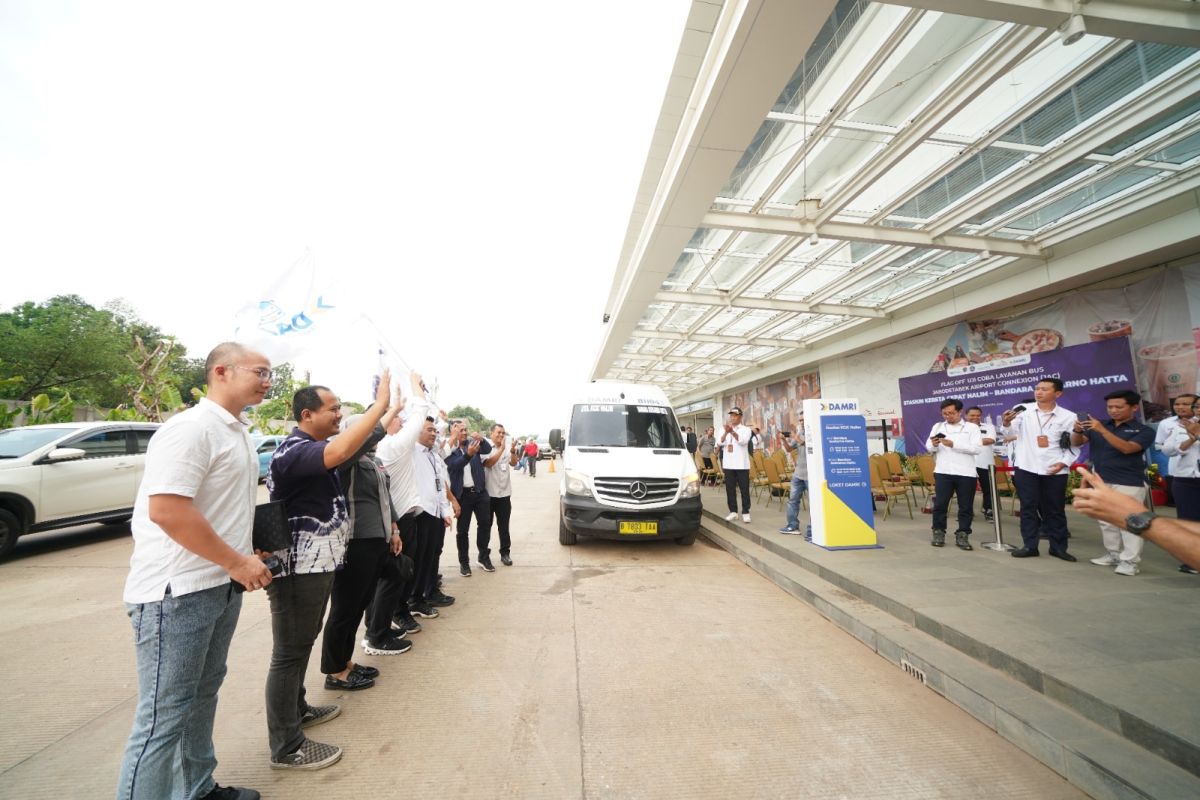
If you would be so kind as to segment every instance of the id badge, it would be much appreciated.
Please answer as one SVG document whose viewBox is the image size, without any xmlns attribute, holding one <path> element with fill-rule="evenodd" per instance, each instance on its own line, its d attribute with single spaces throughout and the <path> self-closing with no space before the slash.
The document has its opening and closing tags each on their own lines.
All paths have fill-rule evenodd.
<svg viewBox="0 0 1200 800">
<path fill-rule="evenodd" d="M 734 451 L 734 447 L 732 444 L 728 444 L 730 445 L 727 445 L 727 452 L 729 453 L 733 453 Z"/>
<path fill-rule="evenodd" d="M 1037 442 L 1037 446 L 1041 448 L 1049 448 L 1049 441 L 1048 436 L 1044 435 L 1038 435 L 1036 440 Z"/>
<path fill-rule="evenodd" d="M 441 481 L 440 476 L 435 477 L 435 491 L 440 494 L 442 491 L 442 485 Z"/>
</svg>

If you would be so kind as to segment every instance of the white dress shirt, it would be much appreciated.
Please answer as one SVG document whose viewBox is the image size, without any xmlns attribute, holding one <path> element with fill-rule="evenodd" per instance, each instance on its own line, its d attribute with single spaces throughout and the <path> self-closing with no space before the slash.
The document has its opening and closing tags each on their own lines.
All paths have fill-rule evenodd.
<svg viewBox="0 0 1200 800">
<path fill-rule="evenodd" d="M 1160 422 L 1156 431 L 1155 448 L 1169 456 L 1168 469 L 1168 474 L 1172 476 L 1176 474 L 1177 465 L 1180 457 L 1178 449 L 1175 455 L 1166 452 L 1165 443 L 1170 439 L 1174 431 L 1181 428 L 1178 415 L 1174 415 Z"/>
<path fill-rule="evenodd" d="M 976 469 L 988 470 L 994 463 L 994 446 L 997 435 L 994 429 L 988 425 L 984 424 L 978 426 L 981 438 L 979 452 L 976 458 Z M 994 440 L 992 444 L 983 444 L 982 439 L 986 438 Z"/>
<path fill-rule="evenodd" d="M 443 477 L 438 465 L 442 460 L 434 450 L 418 443 L 414 445 L 413 468 L 419 509 L 435 517 L 443 517 L 442 509 L 445 502 L 445 488 L 447 484 Z"/>
<path fill-rule="evenodd" d="M 1014 417 L 1010 426 L 1001 430 L 1006 433 L 1011 433 L 1017 437 L 1014 443 L 1014 458 L 1016 468 L 1041 475 L 1050 475 L 1049 468 L 1057 463 L 1069 467 L 1073 460 L 1071 453 L 1059 446 L 1062 432 L 1071 433 L 1077 421 L 1076 414 L 1057 404 L 1051 412 L 1045 412 L 1036 405 L 1031 405 Z M 1041 434 L 1047 436 L 1048 446 L 1040 447 L 1036 441 Z"/>
<path fill-rule="evenodd" d="M 1200 455 L 1200 442 L 1194 442 L 1185 450 L 1181 450 L 1180 446 L 1190 438 L 1187 430 L 1177 423 L 1171 430 L 1167 439 L 1162 446 L 1162 451 L 1169 456 L 1171 465 L 1170 474 L 1174 477 L 1196 478 L 1200 476 L 1200 469 L 1197 462 Z"/>
<path fill-rule="evenodd" d="M 385 437 L 377 446 L 376 453 L 389 477 L 390 485 L 390 495 L 396 514 L 402 518 L 420 509 L 421 505 L 414 477 L 414 447 L 424 425 L 428 407 L 427 402 L 421 398 L 413 398 L 406 422 L 396 434 Z"/>
<path fill-rule="evenodd" d="M 976 457 L 981 448 L 979 426 L 961 419 L 958 423 L 953 424 L 943 421 L 934 425 L 926 442 L 927 449 L 935 455 L 935 473 L 965 477 L 977 478 L 976 465 Z M 953 443 L 952 447 L 933 444 L 933 437 L 940 432 Z"/>
</svg>

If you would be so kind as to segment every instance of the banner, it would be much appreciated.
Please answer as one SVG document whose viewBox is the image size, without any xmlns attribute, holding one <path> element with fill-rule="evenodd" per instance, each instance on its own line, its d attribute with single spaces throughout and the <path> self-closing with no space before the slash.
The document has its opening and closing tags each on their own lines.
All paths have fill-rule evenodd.
<svg viewBox="0 0 1200 800">
<path fill-rule="evenodd" d="M 905 451 L 910 454 L 924 452 L 926 438 L 934 425 L 942 419 L 939 406 L 942 401 L 953 398 L 961 400 L 966 408 L 977 405 L 982 409 L 985 424 L 993 425 L 1003 412 L 1032 396 L 1034 385 L 1043 378 L 1056 377 L 1064 381 L 1064 393 L 1058 402 L 1074 413 L 1087 412 L 1099 419 L 1108 419 L 1104 395 L 1120 389 L 1135 389 L 1135 376 L 1128 338 L 1120 337 L 1030 354 L 1016 355 L 904 378 L 899 380 L 905 435 Z"/>
<path fill-rule="evenodd" d="M 1040 309 L 1008 318 L 964 322 L 957 325 L 929 368 L 933 373 L 1058 350 L 1069 346 L 1120 338 L 1129 340 L 1135 371 L 1136 388 L 1143 397 L 1143 411 L 1148 421 L 1158 421 L 1172 414 L 1170 399 L 1179 394 L 1200 390 L 1200 263 L 1166 268 L 1128 287 L 1073 292 Z"/>
<path fill-rule="evenodd" d="M 874 526 L 874 509 L 869 471 L 870 467 L 865 422 L 856 399 L 829 399 L 804 401 L 804 426 L 809 474 L 810 519 L 813 543 L 828 549 L 857 549 L 878 547 Z"/>
<path fill-rule="evenodd" d="M 763 447 L 770 451 L 778 450 L 782 445 L 782 432 L 795 432 L 803 401 L 822 396 L 819 372 L 801 373 L 791 379 L 724 396 L 722 416 L 726 415 L 729 409 L 735 406 L 742 408 L 744 424 L 759 431 Z M 723 420 L 715 420 L 718 424 Z"/>
</svg>

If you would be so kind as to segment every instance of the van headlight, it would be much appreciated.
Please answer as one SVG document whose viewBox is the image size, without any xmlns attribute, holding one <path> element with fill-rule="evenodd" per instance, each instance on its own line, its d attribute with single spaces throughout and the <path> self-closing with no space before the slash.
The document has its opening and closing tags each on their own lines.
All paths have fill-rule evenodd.
<svg viewBox="0 0 1200 800">
<path fill-rule="evenodd" d="M 681 498 L 688 498 L 697 496 L 700 491 L 699 476 L 697 472 L 692 472 L 682 477 L 681 481 L 683 485 L 683 489 L 681 493 Z"/>
<path fill-rule="evenodd" d="M 566 470 L 564 474 L 565 490 L 569 494 L 591 497 L 592 493 L 588 486 L 588 479 L 586 475 L 576 470 Z"/>
</svg>

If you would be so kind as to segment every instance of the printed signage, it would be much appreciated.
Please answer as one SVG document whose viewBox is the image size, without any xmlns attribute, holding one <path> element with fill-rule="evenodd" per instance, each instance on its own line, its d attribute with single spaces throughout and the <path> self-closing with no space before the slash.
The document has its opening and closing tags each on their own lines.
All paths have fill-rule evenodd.
<svg viewBox="0 0 1200 800">
<path fill-rule="evenodd" d="M 1003 412 L 1032 396 L 1035 384 L 1043 378 L 1056 377 L 1064 382 L 1064 392 L 1058 403 L 1075 413 L 1089 413 L 1100 419 L 1108 419 L 1104 395 L 1119 389 L 1135 389 L 1136 379 L 1128 338 L 1120 337 L 1066 347 L 1058 350 L 1016 356 L 899 379 L 905 435 L 905 453 L 914 454 L 925 451 L 925 438 L 941 418 L 939 404 L 950 397 L 961 400 L 965 408 L 980 406 L 986 424 L 993 425 Z"/>
<path fill-rule="evenodd" d="M 816 399 L 804 401 L 806 451 L 808 456 L 812 542 L 828 549 L 850 549 L 878 547 L 874 524 L 874 508 L 870 483 L 866 423 L 857 399 Z"/>
</svg>

